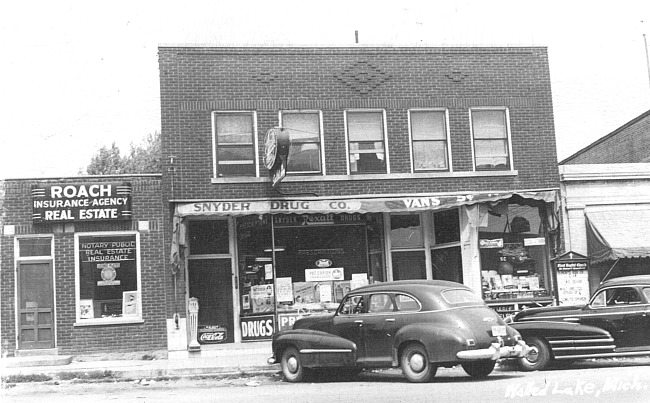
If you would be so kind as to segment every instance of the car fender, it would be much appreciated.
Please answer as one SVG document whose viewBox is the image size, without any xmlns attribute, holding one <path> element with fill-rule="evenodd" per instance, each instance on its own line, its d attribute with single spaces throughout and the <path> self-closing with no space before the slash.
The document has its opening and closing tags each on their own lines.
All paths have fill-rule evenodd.
<svg viewBox="0 0 650 403">
<path fill-rule="evenodd" d="M 356 365 L 357 347 L 355 343 L 342 337 L 321 331 L 308 329 L 298 329 L 279 332 L 273 339 L 272 345 L 273 355 L 277 363 L 281 360 L 282 353 L 288 346 L 294 346 L 301 354 L 302 362 L 305 367 L 342 366 L 352 366 Z"/>
<path fill-rule="evenodd" d="M 545 337 L 543 338 L 556 337 L 569 337 L 600 336 L 611 337 L 609 332 L 603 329 L 598 327 L 567 322 L 535 320 L 536 321 L 513 322 L 508 325 L 519 332 L 524 339 L 528 336 Z"/>
<path fill-rule="evenodd" d="M 438 323 L 415 323 L 417 324 L 407 325 L 398 331 L 395 338 L 393 363 L 396 364 L 399 358 L 399 354 L 402 348 L 411 342 L 419 342 L 426 348 L 430 362 L 449 362 L 458 361 L 456 357 L 456 353 L 466 348 L 467 339 L 472 337 L 459 329 L 442 326 Z"/>
</svg>

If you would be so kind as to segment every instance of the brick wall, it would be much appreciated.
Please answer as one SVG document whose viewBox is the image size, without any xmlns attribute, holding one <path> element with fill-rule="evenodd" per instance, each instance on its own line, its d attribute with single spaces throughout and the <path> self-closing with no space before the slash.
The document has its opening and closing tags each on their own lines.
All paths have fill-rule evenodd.
<svg viewBox="0 0 650 403">
<path fill-rule="evenodd" d="M 561 162 L 561 164 L 605 164 L 638 163 L 650 162 L 650 110 L 627 123 L 609 134 L 605 136 Z"/>
<path fill-rule="evenodd" d="M 166 335 L 166 294 L 171 281 L 169 271 L 163 256 L 163 211 L 161 197 L 161 175 L 145 175 L 133 177 L 120 176 L 114 177 L 95 177 L 31 180 L 10 180 L 0 183 L 4 190 L 2 226 L 15 225 L 16 235 L 41 233 L 54 235 L 55 296 L 57 344 L 60 353 L 73 354 L 165 349 L 167 344 Z M 140 232 L 140 247 L 142 311 L 144 324 L 129 324 L 75 327 L 76 312 L 75 287 L 74 232 L 128 231 L 137 229 L 138 221 L 148 221 L 150 230 Z M 42 224 L 32 224 L 31 185 L 53 183 L 88 183 L 105 182 L 113 180 L 131 182 L 133 189 L 132 204 L 133 218 L 131 222 L 115 222 L 75 223 L 73 232 L 62 232 L 62 225 Z M 2 323 L 2 349 L 10 354 L 16 349 L 14 235 L 3 234 L 0 239 L 1 267 L 0 289 L 2 297 L 0 312 Z"/>
</svg>

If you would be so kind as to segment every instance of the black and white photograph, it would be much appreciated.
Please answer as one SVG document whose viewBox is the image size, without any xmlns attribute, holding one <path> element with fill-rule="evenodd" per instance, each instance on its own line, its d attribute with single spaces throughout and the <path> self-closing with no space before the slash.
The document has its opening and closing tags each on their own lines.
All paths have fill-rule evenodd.
<svg viewBox="0 0 650 403">
<path fill-rule="evenodd" d="M 109 2 L 36 0 L 3 4 L 0 14 L 0 101 L 0 349 L 0 399 L 4 402 L 366 402 L 647 402 L 650 391 L 650 1 L 632 0 L 618 2 L 493 0 L 303 2 L 292 0 L 231 2 L 215 0 Z"/>
</svg>

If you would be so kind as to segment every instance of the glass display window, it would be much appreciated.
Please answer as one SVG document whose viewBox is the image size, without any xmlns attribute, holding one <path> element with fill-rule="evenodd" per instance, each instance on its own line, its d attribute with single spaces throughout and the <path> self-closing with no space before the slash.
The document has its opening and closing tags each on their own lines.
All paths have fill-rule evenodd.
<svg viewBox="0 0 650 403">
<path fill-rule="evenodd" d="M 485 300 L 504 300 L 531 299 L 551 297 L 550 284 L 549 254 L 546 240 L 547 228 L 544 204 L 540 202 L 510 199 L 489 207 L 487 226 L 479 228 L 479 244 L 481 260 L 482 287 Z"/>
</svg>

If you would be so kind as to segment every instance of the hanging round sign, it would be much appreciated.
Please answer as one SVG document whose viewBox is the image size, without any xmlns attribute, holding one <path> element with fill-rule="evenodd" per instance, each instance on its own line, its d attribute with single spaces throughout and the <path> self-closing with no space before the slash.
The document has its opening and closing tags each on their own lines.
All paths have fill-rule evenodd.
<svg viewBox="0 0 650 403">
<path fill-rule="evenodd" d="M 267 131 L 265 143 L 265 165 L 268 170 L 272 169 L 275 164 L 277 155 L 277 128 L 272 128 Z"/>
</svg>

